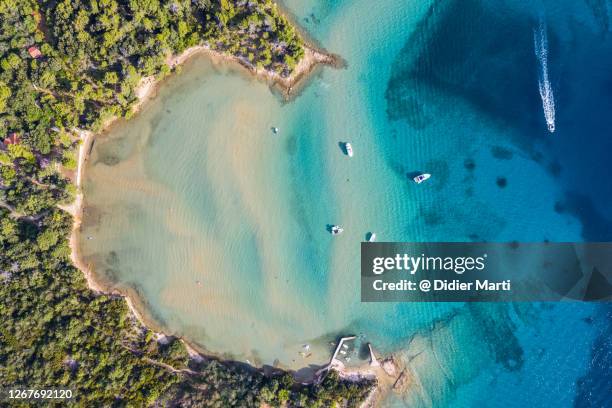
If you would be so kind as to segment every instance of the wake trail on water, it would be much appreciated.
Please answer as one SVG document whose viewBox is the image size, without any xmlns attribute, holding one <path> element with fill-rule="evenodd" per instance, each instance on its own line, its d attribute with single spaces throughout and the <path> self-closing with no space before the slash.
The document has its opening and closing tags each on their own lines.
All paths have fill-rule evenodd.
<svg viewBox="0 0 612 408">
<path fill-rule="evenodd" d="M 540 65 L 538 83 L 544 114 L 548 129 L 551 133 L 555 131 L 555 104 L 552 86 L 549 80 L 547 58 L 548 60 L 548 49 L 547 30 L 546 25 L 543 19 L 540 19 L 540 23 L 538 28 L 534 30 L 534 43 L 535 53 Z"/>
</svg>

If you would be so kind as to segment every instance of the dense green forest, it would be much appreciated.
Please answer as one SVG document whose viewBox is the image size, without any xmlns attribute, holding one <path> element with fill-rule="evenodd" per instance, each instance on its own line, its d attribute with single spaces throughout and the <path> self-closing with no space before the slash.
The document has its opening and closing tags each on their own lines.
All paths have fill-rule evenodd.
<svg viewBox="0 0 612 408">
<path fill-rule="evenodd" d="M 262 404 L 325 407 L 344 402 L 353 407 L 363 400 L 373 384 L 345 382 L 332 372 L 319 386 L 296 385 L 288 373 L 269 376 L 242 366 L 209 358 L 199 362 L 190 359 L 182 343 L 176 340 L 162 345 L 153 338 L 153 333 L 133 319 L 123 298 L 95 294 L 87 288 L 83 274 L 71 264 L 68 240 L 73 218 L 58 207 L 74 200 L 75 189 L 66 175 L 76 167 L 75 150 L 80 142 L 74 129 L 98 131 L 113 117 L 129 117 L 136 99 L 135 90 L 142 77 L 153 75 L 160 77 L 168 73 L 167 57 L 199 43 L 236 56 L 246 63 L 288 77 L 305 50 L 298 34 L 270 0 L 0 0 L 0 386 L 73 388 L 76 402 L 82 406 L 258 406 Z"/>
</svg>

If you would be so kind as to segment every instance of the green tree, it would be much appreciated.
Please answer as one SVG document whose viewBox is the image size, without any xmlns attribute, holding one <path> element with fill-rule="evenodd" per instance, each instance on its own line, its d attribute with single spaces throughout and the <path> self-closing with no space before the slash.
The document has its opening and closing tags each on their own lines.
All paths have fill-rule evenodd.
<svg viewBox="0 0 612 408">
<path fill-rule="evenodd" d="M 4 82 L 0 82 L 0 112 L 1 112 L 5 111 L 7 100 L 8 102 L 10 95 L 11 97 L 11 90 Z"/>
</svg>

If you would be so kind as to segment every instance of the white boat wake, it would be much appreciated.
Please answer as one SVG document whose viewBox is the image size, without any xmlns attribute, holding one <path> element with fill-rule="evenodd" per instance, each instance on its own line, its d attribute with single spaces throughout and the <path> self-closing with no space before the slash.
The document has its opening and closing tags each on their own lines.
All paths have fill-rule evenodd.
<svg viewBox="0 0 612 408">
<path fill-rule="evenodd" d="M 552 86 L 549 80 L 547 60 L 548 54 L 548 46 L 546 25 L 543 19 L 541 19 L 539 28 L 534 30 L 534 41 L 535 53 L 540 65 L 539 78 L 539 90 L 541 97 L 544 114 L 548 129 L 551 133 L 555 131 L 555 105 Z"/>
</svg>

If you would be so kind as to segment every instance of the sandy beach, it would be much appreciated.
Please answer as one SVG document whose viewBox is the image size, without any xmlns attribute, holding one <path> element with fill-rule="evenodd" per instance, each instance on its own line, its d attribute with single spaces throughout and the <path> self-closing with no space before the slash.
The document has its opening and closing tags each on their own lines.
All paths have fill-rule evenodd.
<svg viewBox="0 0 612 408">
<path fill-rule="evenodd" d="M 82 271 L 86 279 L 88 285 L 90 289 L 97 293 L 102 293 L 103 289 L 94 279 L 90 270 L 82 261 L 79 256 L 78 235 L 82 219 L 83 203 L 83 194 L 81 189 L 84 165 L 87 155 L 88 150 L 93 142 L 94 136 L 92 132 L 84 130 L 76 130 L 80 140 L 80 144 L 78 149 L 77 168 L 74 182 L 76 186 L 76 191 L 75 200 L 71 204 L 59 206 L 73 216 L 73 225 L 72 232 L 69 238 L 69 244 L 71 251 L 71 260 L 74 266 Z"/>
</svg>

